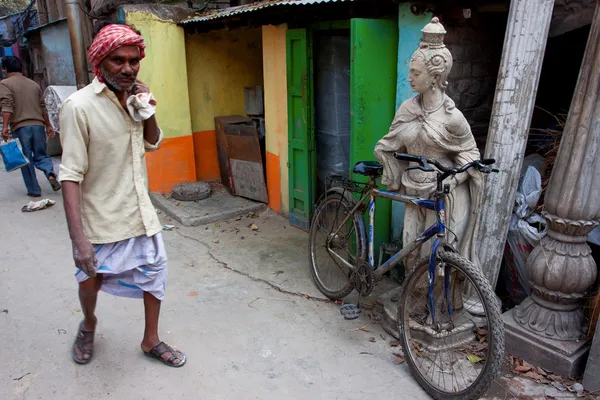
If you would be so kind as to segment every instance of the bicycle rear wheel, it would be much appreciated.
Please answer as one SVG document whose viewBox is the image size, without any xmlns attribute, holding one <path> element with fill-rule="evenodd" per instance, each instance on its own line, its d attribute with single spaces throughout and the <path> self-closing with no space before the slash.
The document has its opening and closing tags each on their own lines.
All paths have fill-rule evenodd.
<svg viewBox="0 0 600 400">
<path fill-rule="evenodd" d="M 313 278 L 319 290 L 330 299 L 339 300 L 347 296 L 354 289 L 353 270 L 334 258 L 327 249 L 329 242 L 329 250 L 332 250 L 355 267 L 366 260 L 366 244 L 364 234 L 364 222 L 361 215 L 357 213 L 350 217 L 337 234 L 336 233 L 344 220 L 356 203 L 336 192 L 328 194 L 318 206 L 312 220 L 309 237 L 309 259 Z"/>
<path fill-rule="evenodd" d="M 437 256 L 432 298 L 429 294 L 429 259 L 422 259 L 406 281 L 400 300 L 398 317 L 402 347 L 406 361 L 419 384 L 435 399 L 479 399 L 489 388 L 492 382 L 498 375 L 504 351 L 504 327 L 499 303 L 489 283 L 481 272 L 469 261 L 455 253 L 440 251 Z"/>
</svg>

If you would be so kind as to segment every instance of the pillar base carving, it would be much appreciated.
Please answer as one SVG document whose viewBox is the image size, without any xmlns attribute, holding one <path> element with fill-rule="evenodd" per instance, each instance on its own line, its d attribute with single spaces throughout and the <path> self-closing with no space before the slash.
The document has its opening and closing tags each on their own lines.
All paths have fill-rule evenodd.
<svg viewBox="0 0 600 400">
<path fill-rule="evenodd" d="M 584 322 L 584 314 L 577 304 L 571 305 L 564 309 L 555 309 L 554 304 L 533 295 L 523 301 L 514 311 L 514 319 L 523 326 L 531 331 L 548 338 L 558 340 L 578 340 L 582 338 L 584 334 L 582 327 Z"/>
<path fill-rule="evenodd" d="M 584 335 L 584 316 L 581 307 L 581 302 L 597 276 L 597 267 L 591 255 L 591 250 L 587 244 L 587 235 L 598 225 L 598 221 L 572 220 L 547 213 L 543 213 L 547 222 L 548 234 L 532 252 L 527 261 L 528 272 L 532 286 L 532 294 L 514 310 L 514 320 L 530 331 L 539 336 L 561 341 L 580 340 Z"/>
<path fill-rule="evenodd" d="M 556 340 L 543 336 L 528 328 L 515 319 L 515 310 L 513 309 L 503 314 L 503 318 L 505 326 L 506 348 L 507 355 L 512 355 L 528 362 L 538 367 L 541 367 L 558 375 L 574 378 L 578 378 L 582 375 L 586 365 L 586 361 L 590 350 L 590 343 L 584 340 L 576 341 L 572 341 Z"/>
</svg>

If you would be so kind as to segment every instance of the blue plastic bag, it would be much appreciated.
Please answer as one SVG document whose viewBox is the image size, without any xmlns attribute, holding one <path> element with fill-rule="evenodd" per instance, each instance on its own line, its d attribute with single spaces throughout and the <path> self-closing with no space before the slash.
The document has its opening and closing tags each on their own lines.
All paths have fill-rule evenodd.
<svg viewBox="0 0 600 400">
<path fill-rule="evenodd" d="M 5 168 L 7 172 L 11 172 L 19 169 L 29 164 L 29 161 L 25 157 L 22 151 L 18 145 L 16 140 L 11 140 L 9 141 L 0 143 L 0 152 L 2 156 L 4 162 Z"/>
</svg>

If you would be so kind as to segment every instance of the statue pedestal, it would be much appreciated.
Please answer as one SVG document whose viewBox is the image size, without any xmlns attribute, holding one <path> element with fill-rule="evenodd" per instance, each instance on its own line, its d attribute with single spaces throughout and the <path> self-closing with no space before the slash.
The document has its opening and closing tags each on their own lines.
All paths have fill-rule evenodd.
<svg viewBox="0 0 600 400">
<path fill-rule="evenodd" d="M 381 325 L 386 332 L 395 338 L 399 340 L 398 309 L 398 299 L 402 290 L 402 286 L 389 291 L 377 298 L 377 305 L 375 311 L 380 318 Z"/>
<path fill-rule="evenodd" d="M 503 318 L 505 326 L 505 336 L 506 354 L 515 356 L 528 362 L 538 367 L 541 367 L 555 374 L 574 378 L 582 376 L 586 363 L 590 348 L 589 342 L 584 340 L 576 341 L 562 341 L 550 339 L 537 334 L 525 328 L 514 319 L 514 309 L 503 314 Z"/>
</svg>

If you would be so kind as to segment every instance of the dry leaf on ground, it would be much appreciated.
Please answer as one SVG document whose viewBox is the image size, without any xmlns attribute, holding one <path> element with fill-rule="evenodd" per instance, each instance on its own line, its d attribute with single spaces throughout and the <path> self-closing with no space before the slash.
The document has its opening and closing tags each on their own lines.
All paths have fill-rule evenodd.
<svg viewBox="0 0 600 400">
<path fill-rule="evenodd" d="M 515 368 L 515 372 L 520 373 L 524 373 L 528 372 L 532 370 L 532 367 L 530 366 L 520 365 Z"/>
<path fill-rule="evenodd" d="M 371 342 L 375 342 L 376 341 L 375 337 L 370 337 L 369 340 Z"/>
<path fill-rule="evenodd" d="M 399 365 L 404 363 L 405 361 L 404 357 L 399 356 L 397 357 L 396 358 L 394 362 L 395 365 Z"/>
<path fill-rule="evenodd" d="M 523 376 L 534 380 L 543 383 L 549 383 L 550 381 L 538 373 L 533 371 L 531 371 L 524 374 L 523 375 Z"/>
<path fill-rule="evenodd" d="M 467 356 L 467 358 L 471 363 L 475 364 L 484 360 L 485 359 L 472 354 L 471 354 Z"/>
<path fill-rule="evenodd" d="M 399 346 L 401 342 L 398 340 L 391 340 L 393 341 L 389 341 L 391 342 L 389 343 L 391 347 L 397 347 Z"/>
</svg>

